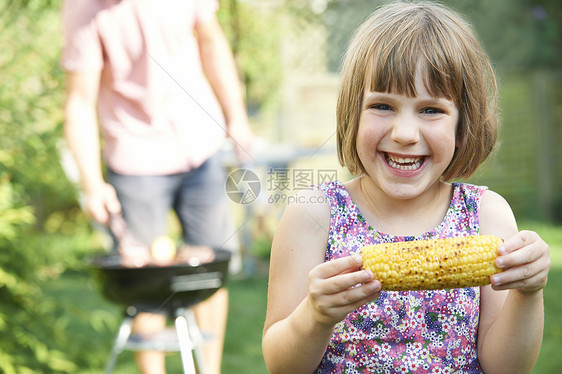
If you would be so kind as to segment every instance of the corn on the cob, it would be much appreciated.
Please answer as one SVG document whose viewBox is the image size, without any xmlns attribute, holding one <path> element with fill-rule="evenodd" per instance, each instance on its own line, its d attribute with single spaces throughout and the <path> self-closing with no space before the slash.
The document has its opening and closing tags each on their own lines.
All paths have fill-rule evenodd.
<svg viewBox="0 0 562 374">
<path fill-rule="evenodd" d="M 372 271 L 375 279 L 380 280 L 383 290 L 425 290 L 451 288 L 459 288 L 485 285 L 490 283 L 490 276 L 501 271 L 495 264 L 498 246 L 502 243 L 502 239 L 489 235 L 388 243 L 367 246 L 362 249 L 363 268 Z"/>
</svg>

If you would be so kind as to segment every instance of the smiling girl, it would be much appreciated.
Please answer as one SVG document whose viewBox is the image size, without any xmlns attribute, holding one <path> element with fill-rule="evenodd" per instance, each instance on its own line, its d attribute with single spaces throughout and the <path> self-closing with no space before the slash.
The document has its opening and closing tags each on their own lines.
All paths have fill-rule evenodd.
<svg viewBox="0 0 562 374">
<path fill-rule="evenodd" d="M 495 147 L 498 128 L 496 113 L 497 92 L 493 69 L 468 24 L 457 14 L 440 5 L 426 2 L 397 2 L 381 7 L 360 26 L 350 44 L 342 67 L 342 81 L 337 108 L 338 157 L 355 178 L 344 183 L 337 181 L 300 192 L 302 203 L 287 206 L 272 245 L 267 315 L 263 338 L 264 357 L 270 373 L 448 373 L 529 373 L 537 360 L 543 332 L 543 290 L 550 266 L 549 247 L 535 232 L 519 232 L 511 208 L 501 196 L 485 187 L 450 181 L 470 177 Z M 362 258 L 357 255 L 364 246 L 379 243 L 479 235 L 495 235 L 505 239 L 495 263 L 505 271 L 491 277 L 491 286 L 423 291 L 384 292 L 371 272 L 362 269 Z"/>
</svg>

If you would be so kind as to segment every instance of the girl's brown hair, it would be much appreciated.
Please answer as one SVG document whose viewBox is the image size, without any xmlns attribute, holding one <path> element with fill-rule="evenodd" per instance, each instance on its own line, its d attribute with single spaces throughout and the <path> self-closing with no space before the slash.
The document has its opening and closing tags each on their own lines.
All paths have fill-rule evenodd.
<svg viewBox="0 0 562 374">
<path fill-rule="evenodd" d="M 378 9 L 356 30 L 347 50 L 342 68 L 342 80 L 337 105 L 337 141 L 339 162 L 355 176 L 365 172 L 356 150 L 356 141 L 365 88 L 379 92 L 391 92 L 415 97 L 415 74 L 420 65 L 428 92 L 433 96 L 447 98 L 455 103 L 459 111 L 459 118 L 456 137 L 456 149 L 452 160 L 442 177 L 446 181 L 457 178 L 469 178 L 494 149 L 498 132 L 497 103 L 497 84 L 493 69 L 486 54 L 480 45 L 470 25 L 454 12 L 439 4 L 428 2 L 393 2 Z"/>
</svg>

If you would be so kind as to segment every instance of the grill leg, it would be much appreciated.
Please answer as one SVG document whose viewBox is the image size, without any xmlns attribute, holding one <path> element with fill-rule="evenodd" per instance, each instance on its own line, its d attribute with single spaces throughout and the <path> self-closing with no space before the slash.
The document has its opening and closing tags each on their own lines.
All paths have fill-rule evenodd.
<svg viewBox="0 0 562 374">
<path fill-rule="evenodd" d="M 184 310 L 185 317 L 187 322 L 191 337 L 194 344 L 193 349 L 197 365 L 198 373 L 201 374 L 207 374 L 207 368 L 205 362 L 205 358 L 203 348 L 204 339 L 200 329 L 196 321 L 195 316 L 191 308 L 187 310 Z"/>
<path fill-rule="evenodd" d="M 207 369 L 205 363 L 205 359 L 202 345 L 203 343 L 203 336 L 197 324 L 193 311 L 190 309 L 178 309 L 176 312 L 176 319 L 175 321 L 184 371 L 185 374 L 207 374 Z"/>
<path fill-rule="evenodd" d="M 194 348 L 194 345 L 190 335 L 187 319 L 185 314 L 178 311 L 178 315 L 176 316 L 175 323 L 176 328 L 180 347 L 180 351 L 181 355 L 184 374 L 196 374 L 196 369 L 195 364 L 192 353 L 192 349 Z"/>
<path fill-rule="evenodd" d="M 106 365 L 105 374 L 111 374 L 113 370 L 117 360 L 118 355 L 122 352 L 130 335 L 131 331 L 132 321 L 132 317 L 126 316 L 121 325 L 113 347 L 111 352 L 110 357 Z"/>
</svg>

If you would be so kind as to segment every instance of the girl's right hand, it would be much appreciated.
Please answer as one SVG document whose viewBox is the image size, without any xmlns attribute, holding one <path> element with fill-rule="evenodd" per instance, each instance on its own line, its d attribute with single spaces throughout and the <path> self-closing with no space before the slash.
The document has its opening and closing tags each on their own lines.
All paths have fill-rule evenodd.
<svg viewBox="0 0 562 374">
<path fill-rule="evenodd" d="M 308 302 L 313 312 L 314 318 L 318 323 L 331 326 L 341 321 L 351 312 L 361 306 L 379 297 L 381 292 L 381 285 L 379 281 L 374 279 L 372 272 L 361 269 L 363 259 L 358 255 L 352 255 L 319 264 L 311 270 L 308 276 Z"/>
</svg>

